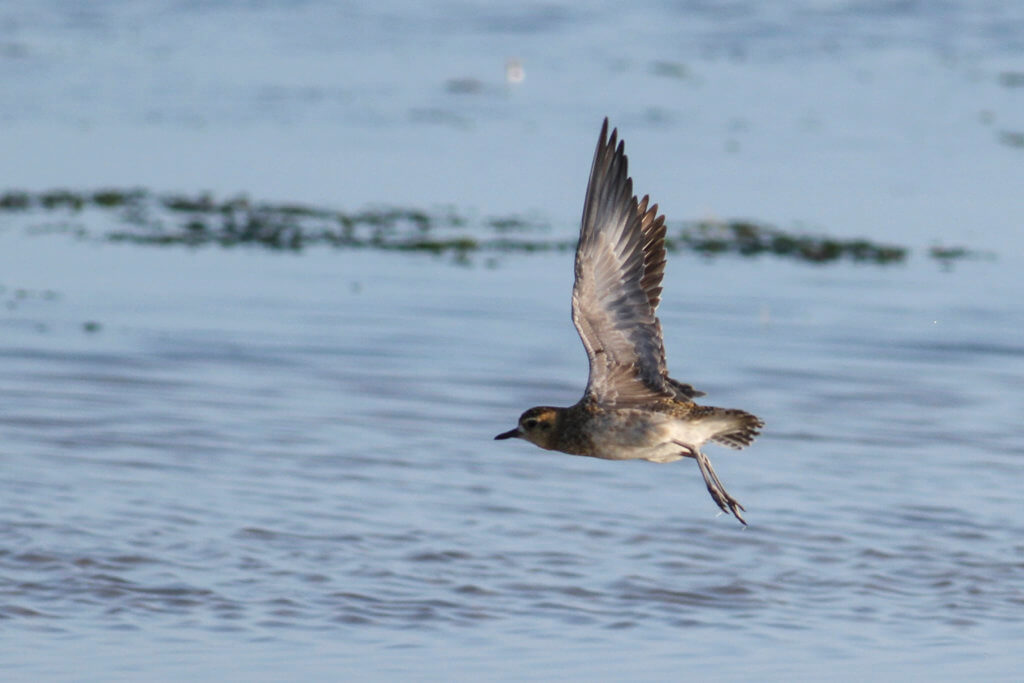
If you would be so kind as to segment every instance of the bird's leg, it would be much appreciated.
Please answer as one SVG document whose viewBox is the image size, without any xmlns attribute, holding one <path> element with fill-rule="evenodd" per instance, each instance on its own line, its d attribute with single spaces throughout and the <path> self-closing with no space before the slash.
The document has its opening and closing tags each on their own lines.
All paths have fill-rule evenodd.
<svg viewBox="0 0 1024 683">
<path fill-rule="evenodd" d="M 696 458 L 710 495 L 723 512 L 734 515 L 743 525 L 747 525 L 740 511 L 745 510 L 743 506 L 725 490 L 706 455 L 698 449 L 676 442 L 684 448 L 683 456 Z"/>
<path fill-rule="evenodd" d="M 698 449 L 695 455 L 709 492 L 714 500 L 725 513 L 732 513 L 745 527 L 747 524 L 740 511 L 746 509 L 725 490 L 706 455 Z"/>
</svg>

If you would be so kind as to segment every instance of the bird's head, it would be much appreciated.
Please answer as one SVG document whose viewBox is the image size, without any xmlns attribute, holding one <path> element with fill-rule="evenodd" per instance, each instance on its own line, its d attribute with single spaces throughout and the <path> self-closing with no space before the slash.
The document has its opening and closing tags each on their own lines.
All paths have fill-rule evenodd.
<svg viewBox="0 0 1024 683">
<path fill-rule="evenodd" d="M 561 409 L 545 406 L 531 408 L 524 412 L 519 419 L 518 426 L 514 429 L 495 436 L 496 440 L 519 438 L 529 441 L 542 448 L 549 449 L 554 449 L 554 441 L 556 429 L 556 423 Z"/>
</svg>

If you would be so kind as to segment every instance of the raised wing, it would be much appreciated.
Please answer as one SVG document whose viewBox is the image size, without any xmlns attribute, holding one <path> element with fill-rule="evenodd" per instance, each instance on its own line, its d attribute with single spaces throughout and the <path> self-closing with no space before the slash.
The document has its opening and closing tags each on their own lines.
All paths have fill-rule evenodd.
<svg viewBox="0 0 1024 683">
<path fill-rule="evenodd" d="M 593 163 L 585 201 L 579 242 L 575 262 L 575 280 L 572 299 L 572 317 L 588 355 L 590 370 L 586 396 L 601 403 L 621 405 L 643 403 L 662 398 L 682 399 L 703 395 L 692 387 L 668 378 L 660 323 L 654 312 L 659 302 L 666 258 L 664 216 L 657 216 L 657 204 L 648 208 L 649 197 L 639 201 L 634 195 L 623 144 L 617 141 L 617 130 L 608 139 L 608 122 L 605 118 Z"/>
</svg>

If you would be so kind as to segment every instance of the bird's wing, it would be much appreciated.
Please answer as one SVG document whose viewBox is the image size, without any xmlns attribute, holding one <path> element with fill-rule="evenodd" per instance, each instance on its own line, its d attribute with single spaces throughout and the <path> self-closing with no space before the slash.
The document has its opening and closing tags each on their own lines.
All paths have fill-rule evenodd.
<svg viewBox="0 0 1024 683">
<path fill-rule="evenodd" d="M 572 299 L 572 317 L 588 355 L 590 370 L 586 396 L 601 403 L 623 405 L 643 403 L 662 398 L 684 399 L 703 394 L 692 387 L 668 378 L 661 327 L 655 311 L 660 299 L 662 279 L 666 260 L 664 216 L 658 216 L 656 204 L 648 208 L 649 197 L 639 201 L 634 195 L 623 144 L 617 141 L 617 130 L 608 139 L 608 122 L 605 118 L 592 166 L 584 207 L 580 236 L 575 258 L 575 280 Z"/>
</svg>

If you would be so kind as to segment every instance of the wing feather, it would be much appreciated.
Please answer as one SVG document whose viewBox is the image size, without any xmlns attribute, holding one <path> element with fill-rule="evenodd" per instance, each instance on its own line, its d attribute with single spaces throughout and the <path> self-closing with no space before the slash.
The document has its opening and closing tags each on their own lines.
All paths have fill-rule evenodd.
<svg viewBox="0 0 1024 683">
<path fill-rule="evenodd" d="M 616 129 L 608 136 L 608 122 L 605 118 L 595 153 L 588 185 L 575 261 L 575 279 L 572 301 L 572 317 L 588 355 L 590 370 L 586 396 L 599 402 L 613 404 L 641 403 L 664 398 L 688 399 L 703 393 L 668 377 L 660 322 L 654 313 L 659 303 L 666 258 L 664 217 L 658 214 L 657 204 L 649 207 L 649 197 L 638 200 L 634 194 L 623 143 L 617 140 Z"/>
</svg>

